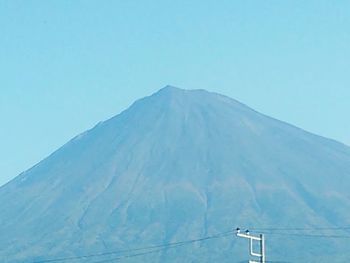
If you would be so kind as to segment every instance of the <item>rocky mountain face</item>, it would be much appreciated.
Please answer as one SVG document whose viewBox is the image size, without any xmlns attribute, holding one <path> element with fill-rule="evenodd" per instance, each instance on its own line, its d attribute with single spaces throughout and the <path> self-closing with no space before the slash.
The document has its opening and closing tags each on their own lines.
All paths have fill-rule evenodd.
<svg viewBox="0 0 350 263">
<path fill-rule="evenodd" d="M 200 238 L 232 229 L 236 227 L 269 228 L 291 227 L 302 228 L 323 228 L 318 231 L 301 233 L 316 235 L 349 235 L 345 229 L 332 231 L 324 229 L 340 226 L 350 226 L 350 148 L 338 142 L 318 136 L 261 114 L 230 98 L 202 90 L 183 90 L 172 87 L 167 87 L 154 94 L 136 102 L 127 110 L 109 120 L 100 123 L 90 130 L 78 136 L 38 164 L 20 175 L 0 189 L 0 262 L 38 262 L 43 260 L 94 254 Z M 267 258 L 276 262 L 341 262 L 350 257 L 350 253 L 343 239 L 305 236 L 298 233 L 290 236 L 266 233 Z M 122 262 L 162 262 L 167 263 L 182 262 L 240 262 L 248 257 L 247 242 L 231 235 L 221 238 L 203 241 L 126 259 Z M 61 262 L 97 262 L 113 259 L 117 254 L 70 260 Z"/>
</svg>

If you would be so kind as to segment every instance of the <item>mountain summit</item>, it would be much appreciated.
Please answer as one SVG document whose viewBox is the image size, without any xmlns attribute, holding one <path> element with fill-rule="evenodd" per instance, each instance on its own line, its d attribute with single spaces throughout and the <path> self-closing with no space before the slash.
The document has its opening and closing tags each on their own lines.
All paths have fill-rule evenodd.
<svg viewBox="0 0 350 263">
<path fill-rule="evenodd" d="M 73 139 L 34 167 L 23 173 L 0 189 L 0 262 L 39 262 L 43 260 L 96 254 L 194 239 L 233 229 L 237 226 L 260 228 L 294 227 L 311 229 L 350 225 L 350 148 L 342 144 L 307 132 L 259 113 L 231 98 L 202 90 L 184 90 L 168 86 L 154 94 L 135 102 L 129 109 L 83 133 Z M 236 262 L 247 258 L 246 244 L 232 235 L 227 237 L 164 250 L 127 259 L 125 262 Z M 336 251 L 343 249 L 342 258 L 350 255 L 341 239 L 320 239 L 304 236 L 295 237 L 277 236 L 267 234 L 267 259 L 284 261 L 287 249 L 290 261 L 307 262 L 311 258 L 316 261 L 322 259 L 331 262 Z M 119 255 L 108 254 L 97 257 L 85 258 L 71 262 L 98 262 L 111 259 Z"/>
</svg>

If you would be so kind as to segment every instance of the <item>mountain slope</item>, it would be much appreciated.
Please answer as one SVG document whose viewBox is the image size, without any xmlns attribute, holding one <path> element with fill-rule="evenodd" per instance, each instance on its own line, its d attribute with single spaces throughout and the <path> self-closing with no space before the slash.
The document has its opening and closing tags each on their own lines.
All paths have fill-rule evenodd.
<svg viewBox="0 0 350 263">
<path fill-rule="evenodd" d="M 312 227 L 323 226 L 350 225 L 350 148 L 334 141 L 314 135 L 290 125 L 265 116 L 230 98 L 201 90 L 188 91 L 171 87 L 167 87 L 149 97 L 139 100 L 121 114 L 76 137 L 50 156 L 0 189 L 0 257 L 3 262 L 31 262 L 42 259 L 88 254 L 191 239 L 230 229 L 237 225 L 258 227 L 275 226 Z M 213 241 L 195 244 L 145 256 L 132 258 L 126 262 L 233 262 L 244 259 L 246 244 L 233 236 Z M 314 258 L 316 251 L 322 259 L 345 247 L 339 239 L 291 239 L 282 247 L 278 237 L 272 237 L 268 243 L 268 256 L 279 259 L 283 257 L 287 248 L 297 260 Z"/>
</svg>

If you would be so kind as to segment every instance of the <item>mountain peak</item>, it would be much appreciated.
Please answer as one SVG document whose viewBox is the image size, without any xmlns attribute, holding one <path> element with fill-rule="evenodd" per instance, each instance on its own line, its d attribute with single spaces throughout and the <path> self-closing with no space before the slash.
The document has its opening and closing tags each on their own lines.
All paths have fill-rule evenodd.
<svg viewBox="0 0 350 263">
<path fill-rule="evenodd" d="M 181 91 L 185 90 L 171 85 L 167 85 L 161 89 L 159 90 L 162 91 Z"/>
<path fill-rule="evenodd" d="M 214 94 L 218 95 L 219 94 L 208 92 L 207 90 L 201 89 L 185 89 L 170 85 L 166 85 L 166 86 L 162 88 L 157 92 L 155 93 L 166 94 L 170 94 L 174 95 L 176 94 L 178 95 L 198 93 Z"/>
<path fill-rule="evenodd" d="M 235 115 L 249 112 L 252 112 L 253 110 L 247 106 L 234 99 L 218 93 L 205 90 L 206 89 L 184 89 L 169 85 L 167 85 L 150 96 L 140 100 L 140 102 L 147 104 L 147 107 L 154 107 L 157 105 L 161 110 L 170 109 L 173 111 L 175 107 L 176 112 L 182 112 L 186 111 L 191 108 L 201 109 L 202 112 L 207 111 L 210 107 L 211 111 L 218 111 L 222 113 L 234 111 L 236 111 Z"/>
<path fill-rule="evenodd" d="M 157 91 L 154 95 L 158 94 L 159 95 L 171 96 L 183 94 L 189 90 L 182 89 L 174 86 L 168 85 L 164 87 Z"/>
<path fill-rule="evenodd" d="M 265 116 L 226 96 L 203 90 L 186 90 L 167 85 L 151 96 L 138 100 L 129 109 L 76 138 L 56 152 L 0 189 L 0 254 L 1 262 L 36 262 L 51 258 L 59 258 L 100 253 L 99 260 L 110 260 L 112 255 L 101 254 L 106 251 L 119 251 L 129 247 L 143 247 L 191 239 L 232 229 L 232 224 L 259 227 L 275 225 L 288 226 L 292 218 L 294 224 L 302 227 L 319 226 L 349 225 L 350 149 Z M 245 253 L 228 238 L 213 241 L 200 247 L 196 246 L 151 255 L 147 258 L 141 257 L 132 262 L 172 263 L 177 262 L 218 262 L 227 263 L 244 257 Z M 320 245 L 319 240 L 303 242 L 298 241 L 289 245 L 295 248 L 295 262 L 307 261 L 315 258 L 316 251 L 320 260 L 329 255 L 323 251 L 347 250 L 345 242 L 340 245 L 332 240 Z M 283 258 L 285 252 L 280 249 L 280 240 L 271 240 L 268 247 L 271 258 Z"/>
</svg>

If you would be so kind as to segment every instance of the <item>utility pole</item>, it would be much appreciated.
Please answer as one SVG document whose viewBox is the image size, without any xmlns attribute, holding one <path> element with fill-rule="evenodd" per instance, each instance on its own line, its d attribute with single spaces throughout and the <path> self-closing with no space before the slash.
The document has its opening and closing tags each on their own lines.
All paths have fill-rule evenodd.
<svg viewBox="0 0 350 263">
<path fill-rule="evenodd" d="M 249 239 L 249 247 L 250 255 L 254 257 L 258 257 L 259 259 L 259 261 L 249 260 L 249 263 L 266 263 L 265 252 L 265 241 L 263 233 L 258 236 L 256 236 L 250 235 L 250 234 L 249 230 L 247 230 L 243 233 L 241 233 L 240 228 L 237 228 L 236 231 L 236 235 L 239 237 L 245 238 Z M 259 253 L 255 252 L 254 251 L 254 241 L 260 242 L 259 243 Z"/>
</svg>

